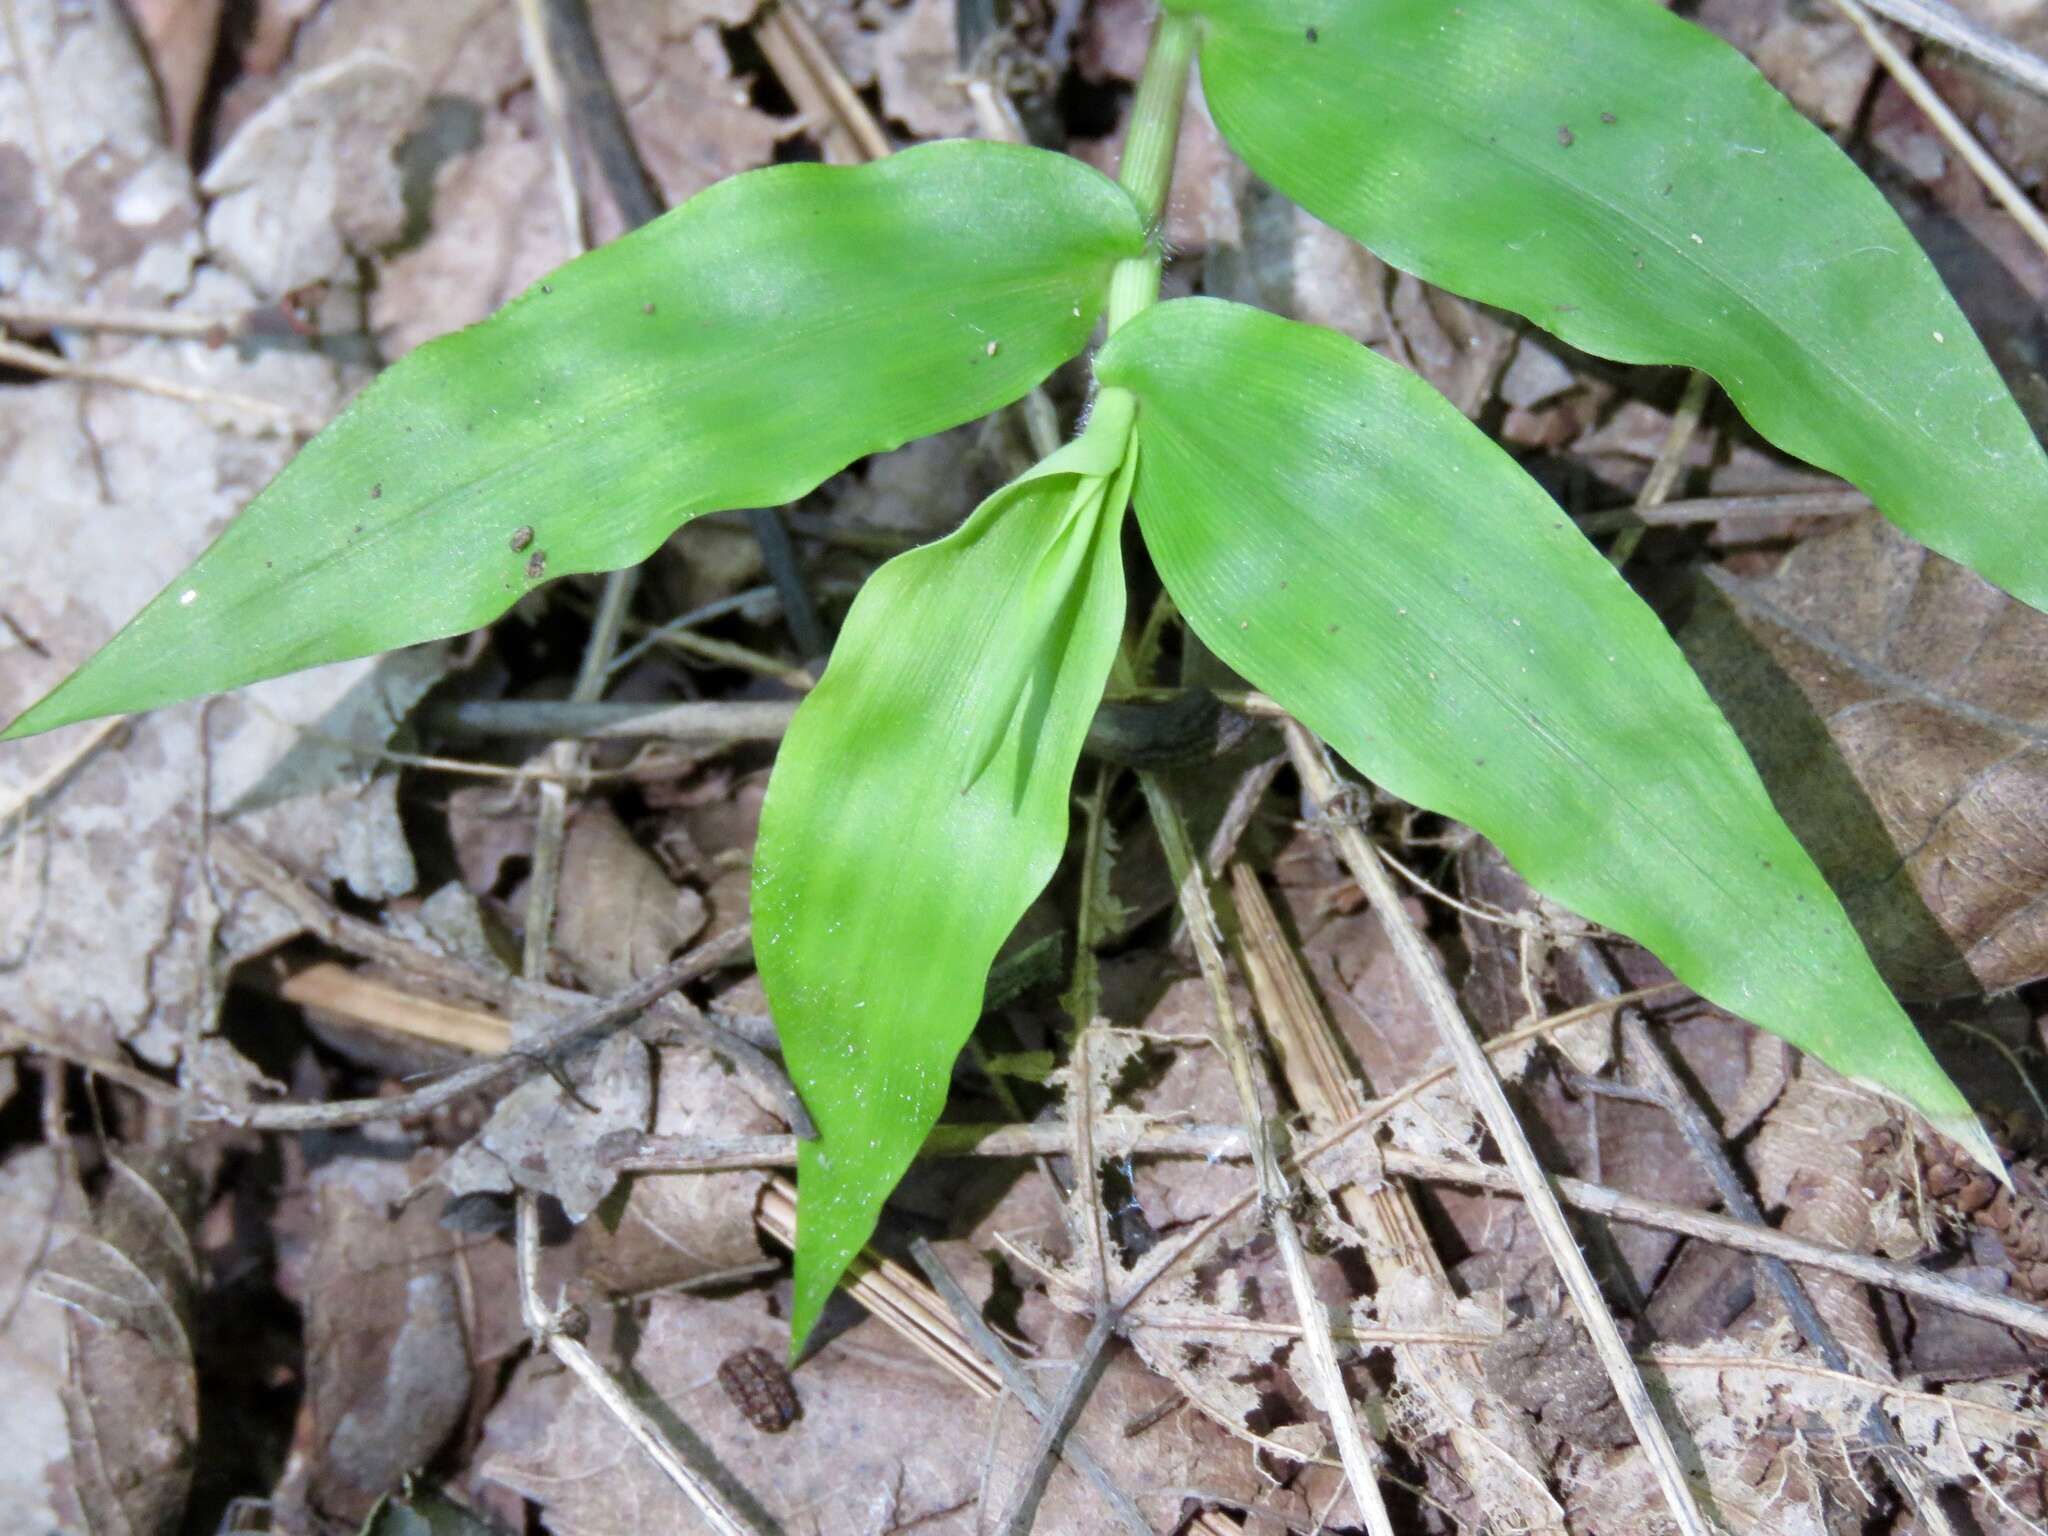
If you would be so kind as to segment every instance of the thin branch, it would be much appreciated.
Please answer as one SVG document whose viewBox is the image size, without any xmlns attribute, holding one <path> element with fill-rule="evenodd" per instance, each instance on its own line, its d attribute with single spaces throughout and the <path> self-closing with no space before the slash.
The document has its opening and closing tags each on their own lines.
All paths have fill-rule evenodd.
<svg viewBox="0 0 2048 1536">
<path fill-rule="evenodd" d="M 251 314 L 212 314 L 142 308 L 107 307 L 9 298 L 0 300 L 0 326 L 29 334 L 46 330 L 73 330 L 133 334 L 202 341 L 220 346 L 243 332 L 249 325 Z"/>
<path fill-rule="evenodd" d="M 309 436 L 320 431 L 326 423 L 276 401 L 213 388 L 207 385 L 98 365 L 73 362 L 0 336 L 0 364 L 74 381 L 128 389 L 234 413 L 260 429 Z"/>
<path fill-rule="evenodd" d="M 2044 98 L 2048 98 L 2048 62 L 1983 27 L 1944 0 L 1864 0 L 1868 8 L 1921 35 L 1994 70 Z"/>
<path fill-rule="evenodd" d="M 1372 905 L 1406 974 L 1424 999 L 1456 1063 L 1460 1082 L 1499 1146 L 1535 1224 L 1577 1308 L 1680 1530 L 1688 1536 L 1708 1536 L 1712 1529 L 1698 1505 L 1678 1453 L 1638 1373 L 1561 1208 L 1494 1071 L 1466 1021 L 1435 954 L 1407 916 L 1391 877 L 1360 829 L 1340 822 L 1329 829 L 1338 852 Z M 1340 786 L 1318 743 L 1292 719 L 1282 727 L 1303 788 L 1315 805 L 1326 809 L 1339 797 Z"/>
<path fill-rule="evenodd" d="M 676 988 L 724 966 L 746 952 L 751 939 L 748 930 L 740 926 L 717 936 L 646 978 L 543 1030 L 523 1050 L 463 1067 L 431 1085 L 397 1097 L 339 1101 L 322 1104 L 270 1104 L 248 1107 L 210 1106 L 215 1117 L 237 1125 L 272 1131 L 322 1130 L 417 1116 L 526 1072 L 554 1054 L 633 1017 Z"/>
<path fill-rule="evenodd" d="M 912 1242 L 911 1255 L 950 1310 L 957 1327 L 998 1371 L 1005 1386 L 1041 1424 L 1052 1425 L 1057 1416 L 1038 1392 L 1027 1371 L 985 1321 L 927 1240 L 921 1237 Z M 1085 1445 L 1069 1435 L 1064 1442 L 1065 1458 L 1093 1484 L 1117 1518 L 1137 1536 L 1152 1536 L 1152 1529 L 1127 1493 L 1120 1489 Z"/>
<path fill-rule="evenodd" d="M 566 1328 L 567 1314 L 543 1302 L 538 1291 L 539 1224 L 537 1198 L 524 1189 L 518 1193 L 516 1243 L 522 1314 L 536 1346 L 552 1355 L 590 1390 L 648 1457 L 696 1509 L 715 1536 L 767 1536 L 766 1526 L 733 1510 L 716 1488 L 683 1460 L 673 1444 L 619 1382 Z"/>
<path fill-rule="evenodd" d="M 1725 1209 L 1736 1219 L 1761 1228 L 1764 1216 L 1727 1156 L 1719 1133 L 1675 1069 L 1637 1009 L 1621 1008 L 1617 1014 L 1628 1061 L 1640 1085 L 1675 1124 L 1697 1163 L 1707 1172 Z M 1896 1426 L 1873 1403 L 1867 1416 L 1867 1426 L 1887 1475 L 1912 1506 L 1929 1536 L 1954 1536 L 1954 1528 L 1933 1493 L 1927 1475 L 1910 1454 Z M 1763 1257 L 1758 1264 L 1801 1335 L 1833 1370 L 1849 1371 L 1849 1359 L 1797 1275 L 1783 1259 Z M 1574 944 L 1570 961 L 1585 984 L 1598 994 L 1616 994 L 1621 988 L 1608 965 L 1590 943 Z"/>
<path fill-rule="evenodd" d="M 1982 146 L 1901 49 L 1881 29 L 1857 0 L 1832 0 L 1835 6 L 1858 30 L 1881 64 L 1990 192 L 2001 203 L 2039 248 L 2048 253 L 2048 219 Z"/>
<path fill-rule="evenodd" d="M 1155 774 L 1140 773 L 1140 782 L 1177 888 L 1180 909 L 1211 998 L 1216 1042 L 1230 1068 L 1253 1157 L 1263 1215 L 1275 1237 L 1295 1308 L 1303 1326 L 1307 1370 L 1333 1431 L 1343 1468 L 1364 1523 L 1373 1536 L 1394 1536 L 1392 1522 L 1379 1488 L 1374 1455 L 1367 1448 L 1330 1336 L 1329 1319 L 1309 1273 L 1305 1246 L 1292 1213 L 1291 1190 L 1258 1093 L 1249 1041 L 1230 994 L 1219 930 L 1205 872 L 1193 848 L 1182 817 Z"/>
<path fill-rule="evenodd" d="M 1703 370 L 1692 371 L 1654 462 L 1633 506 L 1638 520 L 1620 529 L 1608 556 L 1617 569 L 1625 566 L 1635 553 L 1648 526 L 1645 514 L 1667 500 L 1682 470 L 1686 453 L 1699 427 L 1713 381 Z"/>
</svg>

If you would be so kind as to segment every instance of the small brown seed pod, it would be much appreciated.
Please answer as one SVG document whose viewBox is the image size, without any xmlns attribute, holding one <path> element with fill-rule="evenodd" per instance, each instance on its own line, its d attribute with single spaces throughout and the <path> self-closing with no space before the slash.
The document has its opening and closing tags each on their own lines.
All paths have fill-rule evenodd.
<svg viewBox="0 0 2048 1536">
<path fill-rule="evenodd" d="M 718 1368 L 717 1377 L 724 1391 L 743 1415 L 758 1431 L 779 1434 L 801 1417 L 801 1407 L 789 1370 L 763 1347 L 749 1346 L 729 1355 Z"/>
</svg>

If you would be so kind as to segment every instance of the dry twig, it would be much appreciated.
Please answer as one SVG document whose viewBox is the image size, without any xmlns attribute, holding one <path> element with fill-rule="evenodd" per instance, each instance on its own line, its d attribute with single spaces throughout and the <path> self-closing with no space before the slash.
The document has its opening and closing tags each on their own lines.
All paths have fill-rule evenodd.
<svg viewBox="0 0 2048 1536">
<path fill-rule="evenodd" d="M 522 1314 L 535 1348 L 549 1352 L 590 1390 L 669 1480 L 697 1510 L 715 1536 L 767 1536 L 766 1528 L 757 1520 L 742 1517 L 708 1480 L 685 1462 L 662 1431 L 602 1364 L 574 1336 L 570 1310 L 545 1304 L 538 1292 L 539 1223 L 537 1197 L 524 1189 L 517 1194 L 516 1243 Z"/>
<path fill-rule="evenodd" d="M 1338 852 L 1379 916 L 1400 963 L 1427 1004 L 1456 1063 L 1459 1079 L 1505 1157 L 1511 1174 L 1577 1308 L 1680 1530 L 1687 1536 L 1708 1536 L 1712 1529 L 1700 1509 L 1675 1448 L 1564 1217 L 1557 1196 L 1533 1152 L 1496 1075 L 1466 1021 L 1433 950 L 1408 919 L 1390 875 L 1357 825 L 1339 822 L 1330 829 Z M 1319 808 L 1327 809 L 1338 798 L 1340 786 L 1319 745 L 1297 721 L 1283 724 L 1290 752 L 1306 793 Z"/>
</svg>

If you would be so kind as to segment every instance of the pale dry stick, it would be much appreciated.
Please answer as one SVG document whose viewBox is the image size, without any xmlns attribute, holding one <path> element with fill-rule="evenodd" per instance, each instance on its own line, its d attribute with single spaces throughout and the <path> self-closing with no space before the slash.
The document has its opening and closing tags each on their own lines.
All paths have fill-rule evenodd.
<svg viewBox="0 0 2048 1536">
<path fill-rule="evenodd" d="M 1865 0 L 1867 8 L 1918 34 L 2005 75 L 2007 79 L 2048 99 L 2048 62 L 1982 26 L 1943 0 Z"/>
<path fill-rule="evenodd" d="M 1837 10 L 1853 24 L 1888 73 L 2038 247 L 2048 253 L 2048 220 L 1991 155 L 1987 152 L 1906 55 L 1879 26 L 1857 0 L 1831 0 Z"/>
<path fill-rule="evenodd" d="M 1435 953 L 1408 918 L 1392 878 L 1359 827 L 1339 821 L 1329 829 L 1338 852 L 1376 912 L 1400 964 L 1424 1000 L 1456 1064 L 1461 1084 L 1500 1148 L 1536 1226 L 1608 1374 L 1677 1525 L 1686 1536 L 1711 1536 L 1713 1529 L 1701 1511 L 1675 1447 L 1565 1219 L 1549 1177 L 1540 1166 L 1496 1074 L 1465 1019 Z M 1298 722 L 1289 720 L 1282 726 L 1301 784 L 1315 806 L 1326 807 L 1339 797 L 1340 785 L 1320 746 Z"/>
<path fill-rule="evenodd" d="M 1642 514 L 1666 501 L 1682 470 L 1686 453 L 1699 427 L 1713 380 L 1703 371 L 1693 370 L 1670 422 L 1668 430 L 1633 508 L 1639 520 L 1621 528 L 1609 553 L 1610 562 L 1620 569 L 1631 559 L 1648 528 Z"/>
<path fill-rule="evenodd" d="M 767 1536 L 765 1526 L 734 1511 L 716 1488 L 683 1460 L 669 1440 L 612 1374 L 565 1328 L 566 1314 L 545 1304 L 538 1294 L 539 1223 L 537 1197 L 524 1189 L 518 1193 L 516 1211 L 516 1245 L 522 1313 L 535 1348 L 551 1354 L 597 1398 L 647 1456 L 695 1508 L 715 1536 Z"/>
<path fill-rule="evenodd" d="M 931 1287 L 902 1266 L 863 1247 L 839 1284 L 872 1316 L 894 1330 L 977 1396 L 993 1400 L 1006 1389 L 995 1367 L 972 1347 L 953 1315 Z M 798 1206 L 795 1185 L 779 1177 L 765 1186 L 756 1209 L 757 1226 L 781 1247 L 795 1251 Z M 1190 1528 L 1201 1536 L 1243 1536 L 1240 1527 L 1223 1517 L 1204 1512 Z"/>
<path fill-rule="evenodd" d="M 1922 1268 L 1806 1240 L 1703 1210 L 1639 1196 L 1563 1175 L 1555 1182 L 1560 1199 L 1590 1214 L 1705 1241 L 1737 1251 L 1782 1259 L 1796 1267 L 1836 1273 L 2043 1339 L 2048 1339 L 2048 1309 L 1971 1287 Z M 726 1138 L 637 1136 L 622 1138 L 605 1164 L 622 1172 L 665 1174 L 795 1167 L 798 1139 L 787 1134 Z M 1249 1146 L 1241 1128 L 1210 1126 L 1164 1129 L 1122 1115 L 1097 1119 L 1097 1146 L 1106 1155 L 1197 1157 L 1213 1162 L 1249 1160 Z M 1014 1125 L 955 1124 L 936 1127 L 920 1151 L 922 1157 L 1020 1158 L 1061 1153 L 1072 1145 L 1072 1130 L 1057 1121 Z M 1382 1148 L 1377 1156 L 1388 1175 L 1481 1188 L 1513 1197 L 1521 1193 L 1512 1173 L 1498 1166 Z M 1254 1202 L 1256 1185 L 1207 1219 L 1193 1234 L 1154 1251 L 1162 1257 L 1142 1269 L 1124 1304 L 1128 1307 L 1164 1274 L 1199 1250 L 1205 1240 Z M 1380 1116 L 1396 1101 L 1392 1096 L 1298 1151 L 1293 1161 L 1309 1167 Z"/>
<path fill-rule="evenodd" d="M 927 1240 L 919 1237 L 912 1243 L 911 1255 L 935 1290 L 950 1308 L 956 1325 L 996 1369 L 1009 1392 L 1042 1424 L 1053 1421 L 1053 1409 L 1041 1396 L 1022 1365 L 990 1327 Z M 1070 1435 L 1063 1440 L 1066 1458 L 1092 1483 L 1124 1527 L 1141 1536 L 1152 1536 L 1152 1529 L 1127 1493 L 1118 1487 L 1083 1443 Z"/>
<path fill-rule="evenodd" d="M 1736 523 L 1796 517 L 1834 517 L 1858 515 L 1873 510 L 1873 503 L 1862 491 L 1815 491 L 1668 500 L 1661 503 L 1585 514 L 1575 520 L 1580 530 L 1588 535 L 1619 531 L 1638 522 L 1654 527 L 1669 527 Z"/>
<path fill-rule="evenodd" d="M 249 314 L 206 314 L 142 308 L 104 307 L 58 302 L 0 299 L 0 327 L 21 330 L 73 330 L 143 335 L 221 343 L 234 338 L 248 325 Z"/>
<path fill-rule="evenodd" d="M 130 722 L 127 717 L 117 716 L 95 723 L 74 747 L 55 760 L 28 782 L 12 793 L 4 804 L 0 804 L 0 829 L 6 829 L 19 817 L 23 816 L 37 803 L 60 789 L 95 755 L 126 730 Z"/>
<path fill-rule="evenodd" d="M 1725 1208 L 1733 1218 L 1761 1226 L 1764 1215 L 1737 1174 L 1722 1145 L 1721 1136 L 1673 1066 L 1637 1009 L 1624 1007 L 1616 1012 L 1633 1079 L 1679 1130 L 1695 1159 L 1709 1175 Z M 1895 1425 L 1873 1405 L 1867 1421 L 1878 1459 L 1896 1488 L 1909 1501 L 1928 1536 L 1955 1536 L 1954 1527 L 1940 1504 L 1926 1472 L 1911 1456 Z M 1758 1264 L 1803 1337 L 1833 1369 L 1848 1370 L 1848 1357 L 1798 1277 L 1782 1259 L 1762 1258 Z M 1586 985 L 1597 993 L 1615 993 L 1621 989 L 1610 967 L 1588 942 L 1574 944 L 1570 960 Z"/>
<path fill-rule="evenodd" d="M 1324 1132 L 1363 1113 L 1369 1104 L 1362 1082 L 1345 1057 L 1256 874 L 1240 862 L 1229 870 L 1241 933 L 1241 962 L 1290 1088 L 1313 1133 Z M 1537 1469 L 1543 1465 L 1523 1425 L 1506 1406 L 1486 1401 L 1483 1369 L 1476 1351 L 1454 1356 L 1426 1355 L 1396 1347 L 1395 1364 L 1402 1377 L 1445 1411 L 1445 1425 L 1473 1494 L 1506 1529 L 1562 1533 L 1564 1515 Z M 1457 1297 L 1406 1186 L 1390 1179 L 1373 1188 L 1347 1184 L 1335 1196 L 1345 1215 L 1367 1239 L 1366 1256 L 1391 1321 L 1405 1323 L 1449 1314 Z M 1447 1374 L 1480 1385 L 1479 1397 L 1494 1423 L 1462 1418 L 1448 1407 L 1456 1398 L 1442 1379 Z"/>
<path fill-rule="evenodd" d="M 0 363 L 59 378 L 138 391 L 236 414 L 265 430 L 309 436 L 319 432 L 326 423 L 272 400 L 217 389 L 206 385 L 98 365 L 73 362 L 0 336 Z"/>
<path fill-rule="evenodd" d="M 338 1101 L 320 1104 L 267 1104 L 245 1107 L 215 1106 L 212 1114 L 228 1123 L 267 1131 L 302 1131 L 332 1129 L 421 1115 L 463 1096 L 485 1089 L 537 1065 L 549 1056 L 628 1020 L 677 988 L 733 961 L 747 949 L 751 935 L 741 926 L 704 943 L 648 977 L 557 1022 L 539 1033 L 524 1049 L 468 1065 L 423 1088 L 396 1097 Z"/>
<path fill-rule="evenodd" d="M 882 159 L 893 151 L 886 135 L 793 0 L 776 0 L 759 19 L 753 31 L 763 53 L 806 121 L 817 127 L 825 157 L 836 164 Z"/>
<path fill-rule="evenodd" d="M 1647 1353 L 1644 1360 L 1662 1369 L 1765 1372 L 1780 1372 L 1824 1380 L 1870 1397 L 1899 1402 L 1913 1402 L 1942 1409 L 1945 1414 L 1953 1412 L 1981 1416 L 2012 1425 L 2017 1432 L 2048 1436 L 2048 1418 L 1956 1397 L 1881 1383 L 1808 1362 L 1738 1356 L 1702 1355 L 1658 1350 Z"/>
<path fill-rule="evenodd" d="M 336 962 L 322 961 L 289 975 L 278 987 L 278 996 L 299 1006 L 342 1015 L 352 1020 L 477 1055 L 497 1055 L 511 1047 L 511 1026 L 497 1016 L 414 995 L 386 983 L 357 973 Z"/>
<path fill-rule="evenodd" d="M 1308 1269 L 1306 1248 L 1292 1212 L 1290 1189 L 1260 1097 L 1247 1032 L 1230 995 L 1220 931 L 1207 886 L 1207 878 L 1178 809 L 1155 774 L 1140 773 L 1140 783 L 1176 885 L 1180 910 L 1212 1002 L 1215 1039 L 1229 1066 L 1250 1144 L 1262 1213 L 1275 1238 L 1296 1311 L 1302 1323 L 1308 1375 L 1332 1429 L 1344 1471 L 1365 1526 L 1372 1536 L 1395 1536 L 1379 1485 L 1375 1458 L 1367 1448 L 1329 1333 L 1329 1319 Z"/>
<path fill-rule="evenodd" d="M 584 220 L 584 205 L 572 160 L 566 99 L 561 76 L 549 45 L 547 26 L 540 0 L 515 0 L 521 45 L 541 108 L 559 212 L 573 255 L 581 255 L 587 248 Z"/>
</svg>

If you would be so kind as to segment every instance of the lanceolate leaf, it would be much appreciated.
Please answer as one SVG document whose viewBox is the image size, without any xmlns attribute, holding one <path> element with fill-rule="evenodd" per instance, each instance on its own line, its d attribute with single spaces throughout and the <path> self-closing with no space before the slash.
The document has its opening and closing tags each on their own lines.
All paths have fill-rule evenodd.
<svg viewBox="0 0 2048 1536">
<path fill-rule="evenodd" d="M 1167 0 L 1206 18 L 1200 63 L 1207 100 L 1225 136 L 1264 178 L 1392 263 L 1445 287 L 1520 312 L 1581 349 L 1625 361 L 1697 365 L 1715 376 L 1758 430 L 1786 450 L 1852 480 L 1907 532 L 2036 606 L 2048 608 L 2048 461 L 1966 322 L 1898 217 L 1852 163 L 1731 48 L 1650 0 Z"/>
<path fill-rule="evenodd" d="M 219 540 L 88 664 L 5 733 L 16 736 L 93 716 L 142 709 L 308 666 L 459 632 L 489 621 L 544 578 L 620 567 L 645 557 L 682 522 L 705 511 L 790 501 L 859 456 L 977 417 L 1019 396 L 1085 344 L 1112 264 L 1142 248 L 1141 224 L 1126 194 L 1094 170 L 1057 154 L 988 143 L 941 142 L 859 168 L 780 166 L 727 180 L 639 231 L 567 265 L 482 324 L 423 347 L 391 368 L 299 455 Z"/>
<path fill-rule="evenodd" d="M 943 1106 L 953 1062 L 977 1019 L 992 958 L 1056 868 L 1066 840 L 1072 774 L 1113 658 L 1125 611 L 1118 531 L 1129 488 L 1129 400 L 1116 420 L 1099 415 L 1089 434 L 989 500 L 950 538 L 891 560 L 862 589 L 819 687 L 804 700 L 782 745 L 765 802 L 755 859 L 752 911 L 755 951 L 790 1069 L 821 1136 L 800 1146 L 800 1214 L 792 1336 L 800 1344 Z"/>
<path fill-rule="evenodd" d="M 1423 381 L 1340 336 L 1233 305 L 1187 299 L 1155 307 L 1118 332 L 1098 358 L 1098 377 L 1139 397 L 1137 514 L 1165 582 L 1196 632 L 1220 656 L 1393 793 L 1477 827 L 1543 892 L 1648 946 L 1702 994 L 1919 1109 L 1943 1132 L 1991 1155 L 1972 1115 L 1872 967 L 1841 906 L 1775 810 L 1741 745 L 1654 616 L 1531 479 Z"/>
</svg>

